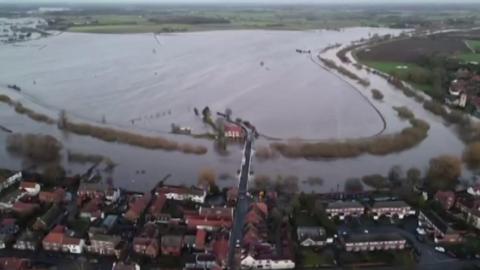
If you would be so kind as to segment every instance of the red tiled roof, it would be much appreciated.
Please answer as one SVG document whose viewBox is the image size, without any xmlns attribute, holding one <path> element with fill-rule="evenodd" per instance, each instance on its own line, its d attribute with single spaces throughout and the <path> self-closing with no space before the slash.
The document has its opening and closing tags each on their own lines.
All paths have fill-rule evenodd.
<svg viewBox="0 0 480 270">
<path fill-rule="evenodd" d="M 200 230 L 197 230 L 196 237 L 195 247 L 198 249 L 205 249 L 206 231 L 202 229 L 198 229 Z"/>
<path fill-rule="evenodd" d="M 229 123 L 225 123 L 224 125 L 224 129 L 227 133 L 227 131 L 243 133 L 243 129 L 238 125 Z"/>
<path fill-rule="evenodd" d="M 228 240 L 226 237 L 218 237 L 218 238 L 214 240 L 213 247 L 213 252 L 217 259 L 217 261 L 220 265 L 227 260 L 229 245 Z"/>
<path fill-rule="evenodd" d="M 128 205 L 130 205 L 129 209 L 125 215 L 126 218 L 132 221 L 134 221 L 139 218 L 141 214 L 145 209 L 150 199 L 150 195 L 144 195 L 141 197 L 133 199 L 135 200 Z"/>
<path fill-rule="evenodd" d="M 193 228 L 199 226 L 211 227 L 224 228 L 229 228 L 233 225 L 231 220 L 211 219 L 206 219 L 202 217 L 198 216 L 188 216 L 186 218 L 185 217 L 187 225 L 191 228 Z"/>
<path fill-rule="evenodd" d="M 0 258 L 0 269 L 3 270 L 21 270 L 26 269 L 28 268 L 30 264 L 30 260 L 22 258 L 10 257 L 2 257 L 4 258 Z"/>
<path fill-rule="evenodd" d="M 13 210 L 13 211 L 22 213 L 33 212 L 36 208 L 40 207 L 36 204 L 32 203 L 26 203 L 19 201 L 18 201 L 14 203 L 12 208 Z"/>
<path fill-rule="evenodd" d="M 229 207 L 217 207 L 207 208 L 201 207 L 199 211 L 199 215 L 206 218 L 212 218 L 225 219 L 229 220 L 233 219 L 233 209 Z"/>
<path fill-rule="evenodd" d="M 155 199 L 151 206 L 150 205 L 149 211 L 152 215 L 157 216 L 155 215 L 160 215 L 162 211 L 167 199 L 165 195 L 163 194 L 159 194 Z"/>
</svg>

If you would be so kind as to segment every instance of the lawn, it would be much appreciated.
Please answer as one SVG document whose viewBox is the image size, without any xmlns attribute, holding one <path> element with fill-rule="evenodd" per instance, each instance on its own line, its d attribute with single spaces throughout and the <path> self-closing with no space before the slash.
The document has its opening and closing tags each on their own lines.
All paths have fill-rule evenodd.
<svg viewBox="0 0 480 270">
<path fill-rule="evenodd" d="M 406 81 L 410 83 L 417 88 L 428 93 L 432 90 L 432 85 L 429 83 L 416 83 L 408 79 L 409 74 L 412 73 L 418 74 L 421 73 L 428 75 L 430 71 L 418 65 L 410 63 L 400 62 L 391 62 L 369 61 L 365 61 L 364 64 L 380 71 L 391 75 L 395 75 Z"/>
<path fill-rule="evenodd" d="M 316 252 L 313 250 L 308 248 L 304 248 L 301 250 L 302 258 L 302 263 L 303 267 L 316 267 L 321 266 L 334 265 L 334 257 L 333 253 L 328 250 L 323 250 L 320 252 Z"/>
<path fill-rule="evenodd" d="M 459 55 L 459 59 L 469 62 L 480 62 L 480 53 L 467 53 Z"/>
<path fill-rule="evenodd" d="M 478 52 L 480 52 L 480 40 L 468 40 L 466 41 L 471 48 Z"/>
</svg>

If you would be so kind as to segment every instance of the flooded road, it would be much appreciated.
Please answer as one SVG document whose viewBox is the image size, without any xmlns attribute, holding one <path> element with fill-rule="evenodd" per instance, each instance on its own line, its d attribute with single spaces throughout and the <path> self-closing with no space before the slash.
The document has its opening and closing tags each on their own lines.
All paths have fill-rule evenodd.
<svg viewBox="0 0 480 270">
<path fill-rule="evenodd" d="M 303 185 L 302 189 L 324 191 L 342 189 L 345 179 L 375 173 L 386 174 L 393 165 L 401 165 L 405 170 L 413 166 L 425 169 L 431 157 L 441 154 L 460 154 L 464 146 L 440 120 L 416 106 L 400 92 L 394 90 L 381 78 L 369 75 L 372 85 L 364 90 L 365 98 L 348 83 L 312 62 L 309 55 L 296 53 L 296 48 L 316 52 L 333 43 L 346 43 L 375 34 L 398 34 L 399 30 L 362 28 L 354 28 L 341 31 L 315 31 L 301 32 L 279 31 L 218 31 L 154 36 L 145 34 L 127 35 L 64 34 L 45 39 L 24 43 L 22 47 L 0 46 L 0 86 L 14 83 L 23 88 L 21 94 L 2 87 L 0 92 L 13 96 L 27 106 L 55 117 L 62 108 L 75 120 L 89 122 L 101 122 L 104 118 L 108 125 L 150 134 L 159 134 L 178 141 L 205 145 L 209 150 L 206 155 L 200 156 L 146 149 L 120 144 L 103 142 L 93 138 L 63 133 L 55 127 L 37 123 L 24 116 L 17 115 L 12 108 L 0 104 L 1 125 L 16 132 L 48 133 L 62 140 L 65 149 L 108 156 L 117 164 L 112 176 L 116 185 L 135 190 L 147 190 L 166 174 L 172 173 L 171 183 L 195 185 L 199 169 L 212 166 L 218 173 L 233 176 L 225 180 L 218 180 L 219 186 L 229 186 L 235 182 L 241 153 L 241 145 L 230 145 L 227 157 L 217 154 L 211 141 L 167 134 L 172 123 L 192 127 L 194 131 L 205 131 L 204 124 L 194 115 L 193 109 L 208 106 L 214 111 L 233 110 L 234 116 L 249 120 L 265 135 L 282 138 L 325 139 L 341 139 L 373 136 L 383 129 L 383 123 L 375 108 L 381 112 L 387 123 L 386 133 L 398 132 L 408 124 L 398 119 L 391 107 L 404 104 L 411 108 L 420 119 L 426 118 L 432 126 L 427 139 L 414 149 L 383 157 L 366 155 L 351 159 L 312 161 L 280 158 L 266 161 L 254 161 L 253 168 L 255 174 L 280 175 L 294 175 L 303 180 L 309 177 L 321 177 L 326 181 L 320 186 Z M 2 167 L 21 168 L 22 160 L 8 154 L 2 145 L 0 152 Z M 366 102 L 371 87 L 381 89 L 385 96 L 384 102 Z M 81 165 L 65 164 L 73 172 L 83 169 Z M 269 145 L 269 141 L 261 138 L 255 145 Z M 4 143 L 7 133 L 0 131 L 0 141 Z M 38 45 L 46 45 L 39 51 Z"/>
</svg>

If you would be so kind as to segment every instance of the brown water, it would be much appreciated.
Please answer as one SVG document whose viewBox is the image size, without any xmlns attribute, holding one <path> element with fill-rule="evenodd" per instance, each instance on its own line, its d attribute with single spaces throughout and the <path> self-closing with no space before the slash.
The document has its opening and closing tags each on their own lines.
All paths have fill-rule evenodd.
<svg viewBox="0 0 480 270">
<path fill-rule="evenodd" d="M 5 89 L 1 89 L 37 110 L 56 116 L 59 109 L 66 109 L 69 115 L 76 120 L 99 122 L 104 116 L 109 125 L 150 133 L 161 133 L 165 137 L 171 123 L 192 127 L 194 131 L 202 132 L 206 128 L 193 113 L 193 107 L 209 106 L 215 111 L 232 108 L 234 115 L 252 121 L 261 132 L 275 137 L 317 139 L 365 137 L 377 134 L 384 126 L 377 112 L 352 86 L 312 62 L 309 55 L 295 53 L 296 48 L 315 51 L 335 42 L 346 43 L 376 33 L 399 33 L 389 29 L 351 28 L 340 32 L 326 31 L 293 32 L 285 31 L 220 31 L 154 36 L 150 34 L 126 35 L 64 34 L 46 39 L 24 43 L 22 47 L 0 46 L 0 84 L 16 83 L 24 89 L 21 94 Z M 61 138 L 66 148 L 82 152 L 110 156 L 118 165 L 113 173 L 116 185 L 137 190 L 147 190 L 165 174 L 173 173 L 172 182 L 194 184 L 199 170 L 203 167 L 213 167 L 220 173 L 235 174 L 240 165 L 241 145 L 229 146 L 230 155 L 226 156 L 217 155 L 210 140 L 192 140 L 197 144 L 205 144 L 210 150 L 205 156 L 186 155 L 181 153 L 147 150 L 131 146 L 102 142 L 92 138 L 62 133 L 54 128 L 33 122 L 25 117 L 16 115 L 11 109 L 0 105 L 1 124 L 14 131 L 49 133 Z M 414 149 L 385 157 L 364 156 L 354 159 L 315 161 L 278 159 L 264 162 L 254 161 L 255 174 L 284 175 L 296 175 L 303 179 L 312 176 L 325 178 L 325 185 L 312 188 L 316 190 L 331 190 L 343 185 L 344 179 L 372 173 L 386 173 L 393 165 L 425 167 L 432 156 L 445 153 L 459 154 L 464 147 L 441 121 L 419 108 L 415 107 L 416 115 L 433 123 L 429 138 Z M 373 103 L 387 119 L 387 133 L 398 131 L 408 124 L 398 119 L 390 106 L 402 104 L 417 106 L 376 77 L 371 77 L 372 87 L 384 89 L 385 99 L 383 103 Z M 0 151 L 1 166 L 20 168 L 21 160 L 8 154 L 2 147 Z M 232 185 L 236 179 L 218 181 L 221 186 Z M 185 136 L 171 137 L 178 141 L 193 141 Z M 82 170 L 82 166 L 69 164 L 71 171 Z M 261 139 L 256 145 L 267 145 L 268 141 Z M 363 89 L 365 96 L 369 95 L 369 89 Z M 137 174 L 137 170 L 145 170 L 145 174 Z M 0 133 L 1 142 L 7 134 Z"/>
</svg>

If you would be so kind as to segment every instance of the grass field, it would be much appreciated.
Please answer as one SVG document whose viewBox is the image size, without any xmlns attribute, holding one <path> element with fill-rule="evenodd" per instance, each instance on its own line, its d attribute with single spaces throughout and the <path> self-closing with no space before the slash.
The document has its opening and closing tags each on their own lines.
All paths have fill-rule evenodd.
<svg viewBox="0 0 480 270">
<path fill-rule="evenodd" d="M 480 40 L 468 40 L 466 41 L 471 48 L 478 52 L 480 52 Z"/>
<path fill-rule="evenodd" d="M 464 61 L 471 62 L 479 62 L 480 64 L 480 53 L 465 53 L 467 54 L 462 54 L 458 56 L 458 58 Z"/>
<path fill-rule="evenodd" d="M 306 248 L 301 249 L 302 259 L 302 265 L 305 267 L 315 267 L 327 265 L 333 265 L 334 263 L 334 257 L 332 252 L 327 252 L 329 251 L 325 250 L 321 252 L 315 252 L 314 250 Z"/>
<path fill-rule="evenodd" d="M 110 25 L 94 25 L 76 26 L 69 28 L 70 32 L 98 33 L 144 33 L 167 32 L 180 32 L 189 30 L 189 26 L 185 25 L 171 25 L 165 24 L 161 25 L 153 24 L 114 24 Z"/>
<path fill-rule="evenodd" d="M 388 74 L 397 76 L 403 80 L 407 81 L 413 85 L 417 88 L 428 93 L 428 92 L 432 90 L 432 86 L 430 83 L 426 83 L 420 84 L 421 83 L 416 83 L 408 79 L 409 74 L 413 73 L 417 74 L 422 73 L 428 74 L 429 72 L 428 70 L 418 65 L 410 63 L 400 62 L 391 62 L 369 61 L 365 61 L 364 64 L 380 71 Z"/>
</svg>

